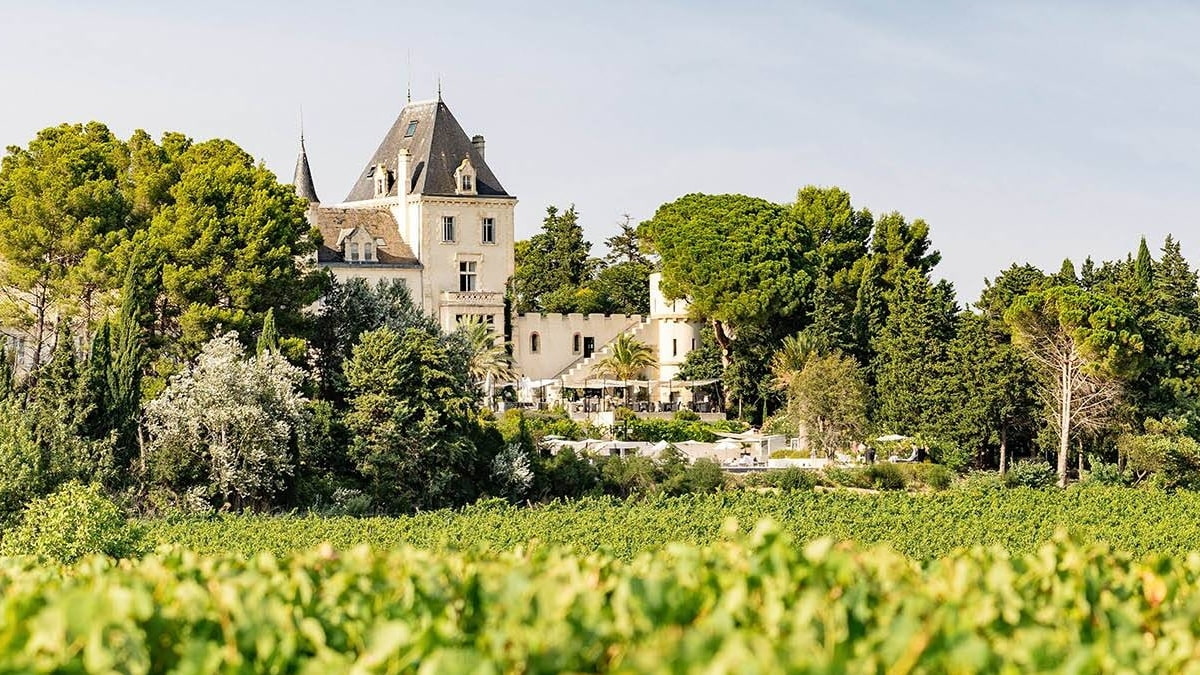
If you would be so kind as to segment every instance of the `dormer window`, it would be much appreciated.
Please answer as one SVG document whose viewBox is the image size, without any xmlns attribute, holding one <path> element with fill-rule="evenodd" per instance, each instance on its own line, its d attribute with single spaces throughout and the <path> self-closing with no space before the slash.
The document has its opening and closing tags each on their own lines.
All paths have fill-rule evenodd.
<svg viewBox="0 0 1200 675">
<path fill-rule="evenodd" d="M 350 262 L 359 262 L 360 258 L 360 251 L 359 244 L 351 242 L 349 245 L 350 258 Z"/>
<path fill-rule="evenodd" d="M 462 195 L 472 195 L 477 194 L 476 175 L 475 169 L 471 163 L 469 157 L 465 157 L 455 172 L 456 193 Z"/>
<path fill-rule="evenodd" d="M 389 172 L 385 165 L 380 164 L 373 167 L 370 175 L 374 183 L 374 196 L 378 198 L 386 196 L 390 188 Z"/>
<path fill-rule="evenodd" d="M 368 262 L 375 261 L 375 248 L 373 242 L 363 242 L 363 260 Z"/>
</svg>

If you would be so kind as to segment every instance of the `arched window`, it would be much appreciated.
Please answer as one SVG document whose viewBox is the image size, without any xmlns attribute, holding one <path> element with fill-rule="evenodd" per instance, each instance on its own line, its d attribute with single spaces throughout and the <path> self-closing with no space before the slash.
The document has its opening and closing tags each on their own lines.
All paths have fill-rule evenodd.
<svg viewBox="0 0 1200 675">
<path fill-rule="evenodd" d="M 364 242 L 363 245 L 363 261 L 374 261 L 374 249 L 373 242 Z"/>
<path fill-rule="evenodd" d="M 573 337 L 573 353 L 577 354 L 581 352 L 582 346 L 582 337 L 580 333 L 575 333 Z"/>
<path fill-rule="evenodd" d="M 530 334 L 530 353 L 538 353 L 540 350 L 540 336 L 537 332 Z"/>
</svg>

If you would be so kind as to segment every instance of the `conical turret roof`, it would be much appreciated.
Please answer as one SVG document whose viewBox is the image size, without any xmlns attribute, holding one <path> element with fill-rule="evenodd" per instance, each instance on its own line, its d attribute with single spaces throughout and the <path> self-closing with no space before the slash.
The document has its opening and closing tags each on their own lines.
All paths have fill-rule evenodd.
<svg viewBox="0 0 1200 675">
<path fill-rule="evenodd" d="M 296 191 L 297 195 L 305 199 L 310 203 L 319 203 L 320 201 L 316 193 L 315 187 L 305 149 L 303 135 L 301 135 L 300 144 L 300 153 L 297 159 L 294 175 L 293 184 Z"/>
</svg>

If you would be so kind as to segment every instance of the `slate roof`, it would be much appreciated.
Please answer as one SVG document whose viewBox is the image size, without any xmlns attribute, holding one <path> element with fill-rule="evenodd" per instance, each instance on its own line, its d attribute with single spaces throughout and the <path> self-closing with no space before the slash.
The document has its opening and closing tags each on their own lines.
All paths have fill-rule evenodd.
<svg viewBox="0 0 1200 675">
<path fill-rule="evenodd" d="M 373 182 L 370 178 L 374 166 L 384 164 L 391 175 L 395 176 L 399 149 L 406 148 L 410 153 L 408 182 L 410 194 L 452 196 L 456 194 L 454 173 L 465 157 L 469 157 L 476 171 L 476 188 L 478 195 L 508 197 L 502 186 L 443 101 L 416 102 L 406 105 L 367 164 L 345 201 L 350 202 L 375 199 Z M 387 196 L 395 196 L 401 180 L 393 180 Z M 415 121 L 416 125 L 412 137 L 404 136 L 410 124 Z"/>
<path fill-rule="evenodd" d="M 319 203 L 320 201 L 316 193 L 314 184 L 305 149 L 303 136 L 301 136 L 300 145 L 300 153 L 297 159 L 294 175 L 293 185 L 298 196 L 304 198 L 310 203 Z"/>
<path fill-rule="evenodd" d="M 411 248 L 400 235 L 397 224 L 389 210 L 358 208 L 354 209 L 322 207 L 315 209 L 315 224 L 321 232 L 323 243 L 318 249 L 318 263 L 345 263 L 344 257 L 340 242 L 356 228 L 362 228 L 377 240 L 382 240 L 376 251 L 377 262 L 361 262 L 353 264 L 368 266 L 374 264 L 406 265 L 419 266 L 419 262 Z"/>
</svg>

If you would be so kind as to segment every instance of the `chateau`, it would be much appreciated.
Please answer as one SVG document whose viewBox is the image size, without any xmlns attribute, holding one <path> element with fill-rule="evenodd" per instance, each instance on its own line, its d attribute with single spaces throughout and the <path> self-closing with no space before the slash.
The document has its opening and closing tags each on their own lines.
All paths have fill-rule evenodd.
<svg viewBox="0 0 1200 675">
<path fill-rule="evenodd" d="M 466 134 L 440 95 L 436 100 L 408 103 L 391 126 L 343 201 L 327 206 L 319 200 L 302 139 L 293 182 L 298 194 L 309 201 L 308 217 L 323 235 L 316 262 L 340 279 L 401 280 L 426 312 L 436 317 L 444 330 L 450 331 L 467 316 L 478 316 L 495 327 L 497 334 L 511 333 L 515 365 L 522 376 L 526 398 L 556 402 L 568 388 L 582 393 L 602 386 L 590 370 L 618 336 L 626 332 L 655 349 L 658 363 L 642 386 L 646 409 L 666 409 L 691 400 L 692 389 L 676 380 L 686 354 L 697 346 L 700 324 L 689 321 L 686 302 L 668 302 L 657 290 L 658 275 L 651 277 L 651 310 L 648 316 L 561 314 L 536 314 L 515 316 L 505 327 L 505 288 L 514 271 L 514 212 L 518 199 L 508 193 L 486 162 L 484 136 Z"/>
</svg>

